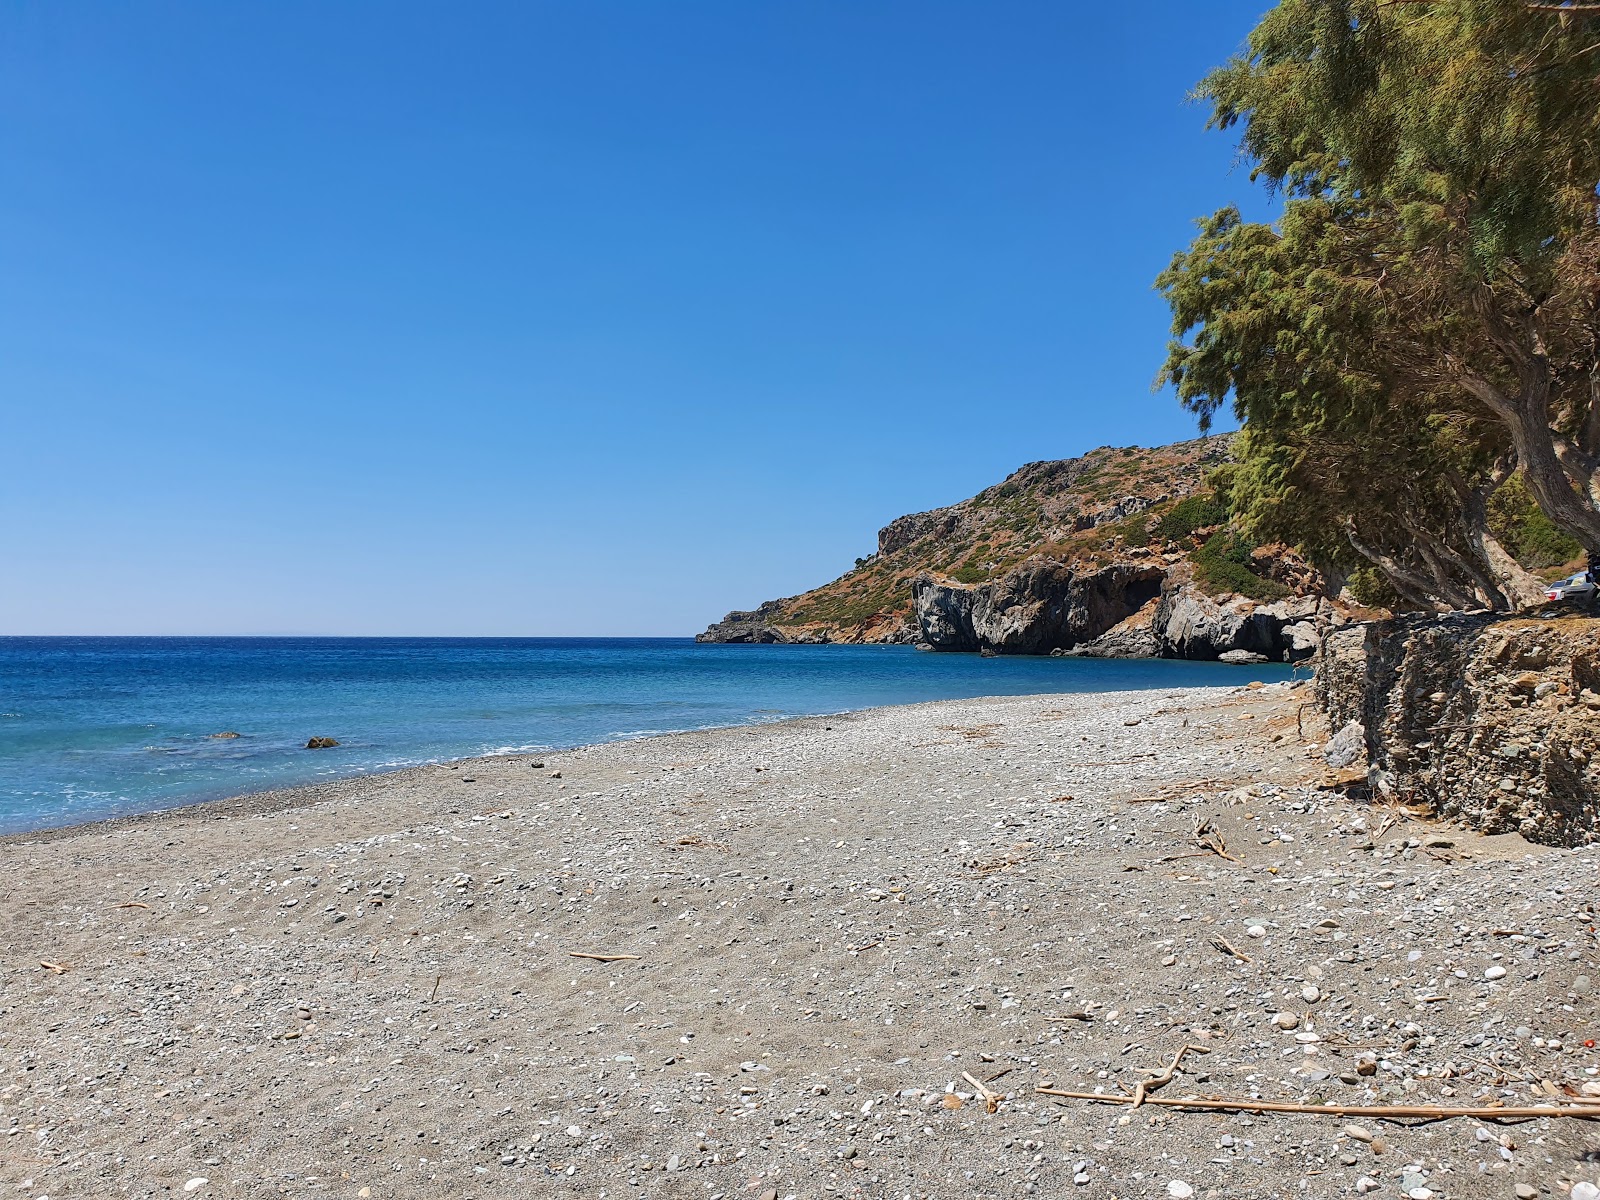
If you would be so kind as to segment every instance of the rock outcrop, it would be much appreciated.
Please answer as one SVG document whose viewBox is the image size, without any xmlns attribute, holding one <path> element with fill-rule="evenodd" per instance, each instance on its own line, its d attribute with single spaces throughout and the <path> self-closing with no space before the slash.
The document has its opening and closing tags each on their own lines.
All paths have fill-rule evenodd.
<svg viewBox="0 0 1600 1200">
<path fill-rule="evenodd" d="M 1321 641 L 1316 627 L 1318 618 L 1331 623 L 1341 619 L 1337 611 L 1314 596 L 1263 604 L 1237 597 L 1218 599 L 1206 595 L 1191 579 L 1182 579 L 1175 574 L 1163 591 L 1153 624 L 1161 656 L 1197 660 L 1298 662 L 1311 656 Z"/>
<path fill-rule="evenodd" d="M 1349 626 L 1328 635 L 1317 661 L 1317 690 L 1340 741 L 1361 738 L 1371 786 L 1381 795 L 1431 806 L 1439 815 L 1489 833 L 1514 831 L 1541 843 L 1574 846 L 1600 840 L 1600 620 L 1583 617 L 1511 618 L 1489 614 L 1405 617 Z"/>
<path fill-rule="evenodd" d="M 782 617 L 784 600 L 766 602 L 753 611 L 733 611 L 695 638 L 700 643 L 757 644 L 824 644 L 831 640 L 825 632 L 799 631 L 783 628 L 773 622 Z"/>
<path fill-rule="evenodd" d="M 1228 461 L 1230 438 L 1224 435 L 1153 449 L 1103 447 L 1079 458 L 1029 463 L 1000 483 L 957 505 L 901 516 L 878 531 L 877 550 L 842 577 L 813 591 L 730 614 L 698 636 L 702 642 L 799 643 L 914 643 L 932 650 L 1008 654 L 1072 653 L 1093 656 L 1157 656 L 1234 661 L 1296 661 L 1312 653 L 1331 610 L 1313 599 L 1322 581 L 1288 546 L 1258 547 L 1246 560 L 1235 554 L 1225 579 L 1199 561 L 1216 562 L 1214 513 L 1207 473 Z M 1288 597 L 1270 604 L 1234 596 L 1228 586 L 1262 598 Z"/>
<path fill-rule="evenodd" d="M 1164 572 L 1157 566 L 1125 564 L 1082 574 L 1064 564 L 1046 561 L 1028 564 L 995 582 L 969 586 L 939 580 L 930 575 L 919 576 L 912 585 L 912 601 L 920 642 L 936 650 L 985 651 L 1007 654 L 1047 654 L 1095 639 L 1139 610 L 1159 592 Z"/>
</svg>

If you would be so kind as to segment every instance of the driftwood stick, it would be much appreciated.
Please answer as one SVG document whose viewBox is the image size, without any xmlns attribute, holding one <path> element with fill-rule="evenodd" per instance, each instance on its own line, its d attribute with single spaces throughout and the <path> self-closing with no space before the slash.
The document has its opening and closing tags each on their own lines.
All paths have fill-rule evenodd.
<svg viewBox="0 0 1600 1200">
<path fill-rule="evenodd" d="M 1461 1117 L 1489 1120 L 1552 1118 L 1600 1119 L 1600 1105 L 1579 1105 L 1448 1107 L 1425 1105 L 1343 1105 L 1269 1101 L 1249 1099 L 1159 1097 L 1146 1095 L 1142 1102 L 1146 1104 L 1213 1111 L 1298 1113 L 1333 1116 L 1363 1116 L 1375 1119 L 1445 1119 Z M 1116 1104 L 1133 1105 L 1136 1097 L 1102 1093 L 1073 1091 L 1039 1086 L 1035 1089 L 1038 1094 Z"/>
<path fill-rule="evenodd" d="M 997 1112 L 1001 1095 L 995 1092 L 969 1072 L 963 1071 L 962 1076 L 984 1099 L 987 1113 L 993 1114 Z"/>
<path fill-rule="evenodd" d="M 442 975 L 438 975 L 430 995 L 430 1003 L 436 999 L 439 988 L 442 982 Z"/>
<path fill-rule="evenodd" d="M 1148 1099 L 1147 1094 L 1169 1083 L 1186 1055 L 1191 1052 L 1205 1054 L 1210 1052 L 1208 1047 L 1193 1045 L 1185 1045 L 1175 1053 L 1170 1063 L 1161 1071 L 1156 1073 L 1149 1079 L 1137 1084 L 1131 1102 L 1132 1107 L 1138 1107 Z"/>
<path fill-rule="evenodd" d="M 1042 1018 L 1048 1022 L 1064 1022 L 1069 1021 L 1088 1022 L 1093 1020 L 1092 1014 L 1086 1011 L 1081 1011 L 1057 1015 L 1049 1015 Z"/>
<path fill-rule="evenodd" d="M 41 960 L 40 965 L 55 974 L 65 974 L 70 968 L 70 964 L 67 964 Z"/>
<path fill-rule="evenodd" d="M 643 956 L 632 954 L 611 954 L 580 952 L 568 952 L 570 957 L 603 962 L 626 961 L 639 960 Z"/>
<path fill-rule="evenodd" d="M 132 908 L 149 909 L 151 905 L 141 902 L 124 902 L 111 906 L 115 909 L 127 909 Z"/>
<path fill-rule="evenodd" d="M 1240 951 L 1219 934 L 1211 936 L 1210 942 L 1215 948 L 1243 963 L 1248 963 L 1252 961 L 1249 957 Z"/>
</svg>

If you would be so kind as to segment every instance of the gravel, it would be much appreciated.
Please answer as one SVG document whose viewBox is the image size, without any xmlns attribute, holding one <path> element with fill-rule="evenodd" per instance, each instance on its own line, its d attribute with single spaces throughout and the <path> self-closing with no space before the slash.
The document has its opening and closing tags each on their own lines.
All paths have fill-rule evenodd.
<svg viewBox="0 0 1600 1200">
<path fill-rule="evenodd" d="M 1304 688 L 1268 687 L 966 700 L 410 770 L 5 843 L 0 1103 L 0 1183 L 11 1196 L 605 1197 L 1296 1196 L 1579 1197 L 1600 1178 L 1596 1132 L 1585 1122 L 1397 1124 L 1352 1111 L 1369 1103 L 1485 1104 L 1600 1094 L 1595 995 L 1597 855 L 1478 835 L 1319 788 L 1327 772 Z M 1163 1096 L 1201 1094 L 1349 1104 L 1345 1117 L 1138 1110 L 1039 1096 L 1036 1086 L 1127 1093 L 1193 1045 Z M 1194 830 L 1208 818 L 1231 858 L 1200 850 Z"/>
</svg>

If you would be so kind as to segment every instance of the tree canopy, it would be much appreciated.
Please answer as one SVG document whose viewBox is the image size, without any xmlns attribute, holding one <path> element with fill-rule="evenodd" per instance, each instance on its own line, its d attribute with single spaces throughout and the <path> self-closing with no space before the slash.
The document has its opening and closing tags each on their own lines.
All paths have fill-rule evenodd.
<svg viewBox="0 0 1600 1200">
<path fill-rule="evenodd" d="M 1252 33 L 1245 51 L 1200 84 L 1216 127 L 1238 129 L 1255 177 L 1285 196 L 1282 216 L 1272 225 L 1244 222 L 1233 208 L 1213 214 L 1157 281 L 1174 311 L 1174 337 L 1162 375 L 1203 424 L 1230 401 L 1246 432 L 1237 508 L 1261 532 L 1299 542 L 1331 562 L 1368 561 L 1414 604 L 1513 606 L 1533 594 L 1532 582 L 1490 530 L 1489 497 L 1517 471 L 1552 524 L 1600 552 L 1600 8 L 1492 0 L 1281 0 Z"/>
</svg>

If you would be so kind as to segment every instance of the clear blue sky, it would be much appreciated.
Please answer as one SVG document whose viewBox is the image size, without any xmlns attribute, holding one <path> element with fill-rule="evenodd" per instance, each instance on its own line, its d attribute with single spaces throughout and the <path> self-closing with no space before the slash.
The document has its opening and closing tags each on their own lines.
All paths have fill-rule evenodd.
<svg viewBox="0 0 1600 1200">
<path fill-rule="evenodd" d="M 1227 136 L 1209 132 L 1185 92 L 1237 47 L 1269 0 L 1088 5 L 1044 2 L 476 2 L 69 3 L 0 1 L 0 633 L 690 634 L 732 608 L 803 590 L 840 574 L 893 516 L 963 499 L 1027 461 L 1194 436 L 1193 421 L 1149 387 L 1162 355 L 1168 316 L 1150 281 L 1204 213 L 1232 200 L 1265 211 Z"/>
</svg>

